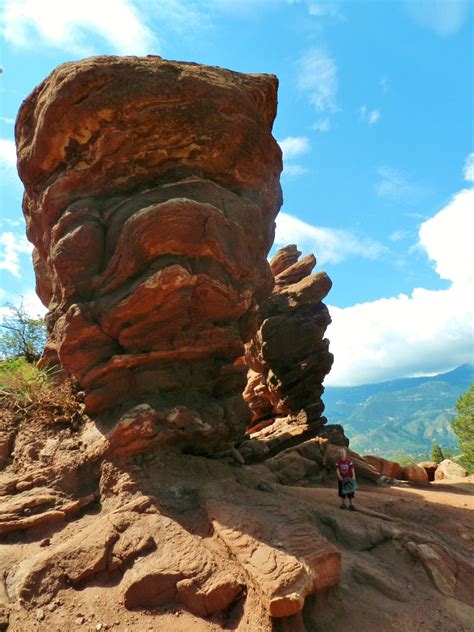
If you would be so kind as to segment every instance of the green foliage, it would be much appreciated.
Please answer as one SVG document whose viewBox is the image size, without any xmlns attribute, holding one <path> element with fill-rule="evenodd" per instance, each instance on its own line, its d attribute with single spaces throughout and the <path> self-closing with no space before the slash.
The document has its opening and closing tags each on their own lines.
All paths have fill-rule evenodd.
<svg viewBox="0 0 474 632">
<path fill-rule="evenodd" d="M 441 447 L 438 443 L 434 443 L 432 449 L 431 454 L 431 458 L 434 462 L 439 463 L 445 459 L 445 457 L 443 451 Z"/>
<path fill-rule="evenodd" d="M 23 358 L 16 358 L 0 362 L 0 395 L 7 395 L 19 402 L 25 402 L 30 401 L 43 392 L 48 391 L 54 388 L 51 378 L 51 370 L 37 367 L 36 365 L 28 362 Z"/>
<path fill-rule="evenodd" d="M 468 391 L 459 398 L 456 404 L 455 408 L 458 415 L 451 423 L 453 429 L 457 436 L 459 447 L 462 453 L 462 457 L 458 461 L 471 472 L 474 472 L 474 385 L 471 385 Z"/>
<path fill-rule="evenodd" d="M 9 312 L 0 319 L 0 357 L 7 358 L 23 358 L 30 363 L 36 362 L 40 357 L 46 341 L 46 327 L 44 318 L 39 316 L 31 317 L 26 310 L 22 299 L 18 307 L 10 303 L 5 306 Z"/>
</svg>

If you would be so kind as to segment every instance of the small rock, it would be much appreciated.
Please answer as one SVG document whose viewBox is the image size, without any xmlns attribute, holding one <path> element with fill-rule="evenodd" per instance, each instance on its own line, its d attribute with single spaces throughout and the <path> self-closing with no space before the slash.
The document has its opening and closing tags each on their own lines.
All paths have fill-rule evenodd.
<svg viewBox="0 0 474 632">
<path fill-rule="evenodd" d="M 51 538 L 46 538 L 42 540 L 40 544 L 40 547 L 45 547 L 49 546 L 51 542 L 50 539 Z"/>
<path fill-rule="evenodd" d="M 103 629 L 103 625 L 101 623 L 97 623 L 99 624 L 96 624 L 95 630 L 98 631 L 102 630 Z"/>
<path fill-rule="evenodd" d="M 57 604 L 54 602 L 50 602 L 52 603 L 48 604 L 47 609 L 49 612 L 53 612 L 57 607 Z"/>
<path fill-rule="evenodd" d="M 39 621 L 41 621 L 45 619 L 45 615 L 44 610 L 40 608 L 36 612 L 36 619 Z"/>
<path fill-rule="evenodd" d="M 75 624 L 78 625 L 82 625 L 86 619 L 82 616 L 75 618 Z"/>
</svg>

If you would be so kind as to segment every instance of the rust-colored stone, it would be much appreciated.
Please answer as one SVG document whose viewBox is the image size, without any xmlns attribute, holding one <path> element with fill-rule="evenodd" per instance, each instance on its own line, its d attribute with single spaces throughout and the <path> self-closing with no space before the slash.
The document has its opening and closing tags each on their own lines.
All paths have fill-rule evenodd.
<svg viewBox="0 0 474 632">
<path fill-rule="evenodd" d="M 275 276 L 275 286 L 272 294 L 260 307 L 260 328 L 246 347 L 245 359 L 249 368 L 248 379 L 244 397 L 253 411 L 249 429 L 250 436 L 259 431 L 259 440 L 263 439 L 260 430 L 275 420 L 275 428 L 266 428 L 263 433 L 271 441 L 282 421 L 277 418 L 287 417 L 285 435 L 291 434 L 294 425 L 295 435 L 315 433 L 327 421 L 322 415 L 324 408 L 321 397 L 324 390 L 322 382 L 332 366 L 333 356 L 328 350 L 329 342 L 324 336 L 327 327 L 331 321 L 329 313 L 322 301 L 331 288 L 331 281 L 325 272 L 311 273 L 317 261 L 313 254 L 299 259 L 301 253 L 293 244 L 278 251 L 269 264 Z"/>
<path fill-rule="evenodd" d="M 233 370 L 233 362 L 243 354 L 243 344 L 255 332 L 257 303 L 270 292 L 274 281 L 266 257 L 273 240 L 274 220 L 282 201 L 279 176 L 282 167 L 280 150 L 271 133 L 276 110 L 277 79 L 270 75 L 253 75 L 150 57 L 96 57 L 58 67 L 22 104 L 16 126 L 19 174 L 25 186 L 24 208 L 28 237 L 35 244 L 34 259 L 38 294 L 48 308 L 49 337 L 45 362 L 58 357 L 65 371 L 74 375 L 85 391 L 86 412 L 96 415 L 120 406 L 123 413 L 143 404 L 151 406 L 160 420 L 156 433 L 175 427 L 176 407 L 185 408 L 193 422 L 166 436 L 198 451 L 211 451 L 242 435 L 248 415 L 241 395 L 245 381 L 242 369 Z"/>
</svg>

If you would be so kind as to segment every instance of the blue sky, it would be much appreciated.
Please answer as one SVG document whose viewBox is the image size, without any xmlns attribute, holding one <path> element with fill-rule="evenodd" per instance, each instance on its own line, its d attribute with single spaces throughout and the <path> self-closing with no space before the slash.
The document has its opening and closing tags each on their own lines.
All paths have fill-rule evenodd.
<svg viewBox="0 0 474 632">
<path fill-rule="evenodd" d="M 21 212 L 21 186 L 14 169 L 13 122 L 22 99 L 58 64 L 94 54 L 159 54 L 168 58 L 222 66 L 245 72 L 270 72 L 280 77 L 279 106 L 274 132 L 284 151 L 285 168 L 282 177 L 284 204 L 277 226 L 277 246 L 296 241 L 304 252 L 313 251 L 335 284 L 328 300 L 334 321 L 328 333 L 337 362 L 327 383 L 352 384 L 447 370 L 473 358 L 473 261 L 471 251 L 474 206 L 473 87 L 473 5 L 467 0 L 425 0 L 318 2 L 310 0 L 148 0 L 41 0 L 1 0 L 1 50 L 0 173 L 2 180 L 0 230 L 0 304 L 23 295 L 34 310 L 34 280 Z"/>
</svg>

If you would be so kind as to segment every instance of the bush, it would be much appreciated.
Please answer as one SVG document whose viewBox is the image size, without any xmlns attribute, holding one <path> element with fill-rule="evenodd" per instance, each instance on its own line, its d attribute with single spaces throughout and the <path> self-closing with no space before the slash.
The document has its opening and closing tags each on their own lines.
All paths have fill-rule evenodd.
<svg viewBox="0 0 474 632">
<path fill-rule="evenodd" d="M 41 397 L 41 395 L 54 389 L 55 385 L 52 380 L 52 374 L 50 370 L 42 368 L 28 362 L 23 358 L 16 358 L 0 362 L 0 395 L 8 396 L 20 403 L 30 402 Z"/>
<path fill-rule="evenodd" d="M 50 425 L 58 423 L 66 423 L 74 429 L 78 429 L 84 421 L 82 397 L 73 383 L 68 379 L 57 379 L 56 370 L 41 368 L 29 363 L 24 359 L 8 360 L 0 363 L 0 407 L 11 411 L 29 423 L 33 421 L 42 425 Z"/>
<path fill-rule="evenodd" d="M 445 459 L 445 456 L 441 447 L 438 443 L 434 443 L 432 448 L 431 455 L 431 459 L 438 464 Z"/>
</svg>

